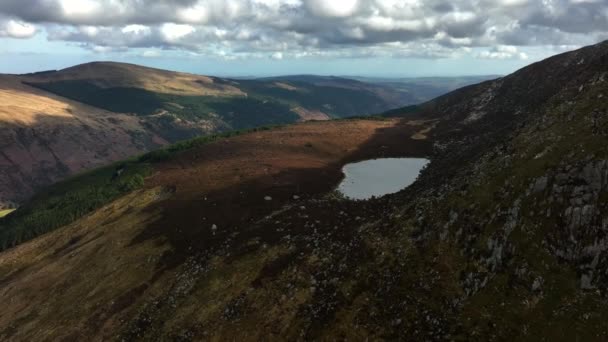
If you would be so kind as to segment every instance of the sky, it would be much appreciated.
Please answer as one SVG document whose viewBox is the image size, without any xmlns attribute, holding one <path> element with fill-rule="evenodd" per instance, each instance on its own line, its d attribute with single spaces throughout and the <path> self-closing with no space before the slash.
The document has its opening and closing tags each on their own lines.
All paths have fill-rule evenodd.
<svg viewBox="0 0 608 342">
<path fill-rule="evenodd" d="M 287 0 L 0 0 L 0 73 L 21 73 L 62 68 L 91 61 L 108 60 L 133 63 L 173 70 L 220 76 L 264 76 L 294 74 L 347 75 L 390 77 L 406 77 L 505 74 L 552 55 L 608 39 L 608 0 Z"/>
</svg>

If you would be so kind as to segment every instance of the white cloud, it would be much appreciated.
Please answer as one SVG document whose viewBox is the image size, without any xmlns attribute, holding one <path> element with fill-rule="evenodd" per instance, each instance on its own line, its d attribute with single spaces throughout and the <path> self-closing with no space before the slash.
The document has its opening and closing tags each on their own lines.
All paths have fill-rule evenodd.
<svg viewBox="0 0 608 342">
<path fill-rule="evenodd" d="M 29 38 L 35 35 L 36 31 L 36 27 L 28 23 L 12 19 L 4 21 L 0 20 L 0 37 L 6 37 L 17 38 L 22 39 Z"/>
<path fill-rule="evenodd" d="M 93 46 L 91 50 L 97 53 L 106 53 L 114 51 L 115 49 L 111 47 L 105 46 Z"/>
<path fill-rule="evenodd" d="M 121 30 L 122 33 L 147 34 L 151 32 L 150 28 L 144 25 L 135 24 L 131 24 L 131 25 L 124 26 Z"/>
<path fill-rule="evenodd" d="M 144 57 L 153 58 L 157 57 L 161 57 L 163 55 L 159 52 L 161 51 L 153 50 L 147 50 L 140 54 Z"/>
<path fill-rule="evenodd" d="M 62 11 L 66 16 L 81 17 L 85 17 L 97 14 L 103 10 L 104 5 L 109 3 L 105 2 L 92 0 L 59 0 L 59 5 Z"/>
<path fill-rule="evenodd" d="M 92 26 L 81 26 L 80 28 L 79 26 L 79 31 L 86 35 L 90 37 L 95 37 L 100 31 L 98 27 Z"/>
<path fill-rule="evenodd" d="M 206 23 L 209 19 L 210 15 L 206 5 L 201 4 L 196 4 L 195 6 L 179 9 L 178 8 L 177 14 L 178 18 L 188 23 Z"/>
<path fill-rule="evenodd" d="M 359 4 L 359 0 L 330 0 L 332 1 L 324 0 L 307 0 L 306 3 L 307 8 L 315 15 L 323 17 L 347 17 L 354 14 L 357 9 Z"/>
<path fill-rule="evenodd" d="M 480 52 L 477 57 L 484 59 L 518 59 L 525 60 L 529 58 L 527 54 L 519 51 L 517 47 L 504 45 L 500 45 L 495 47 L 490 50 Z"/>
<path fill-rule="evenodd" d="M 191 25 L 168 23 L 166 23 L 161 26 L 160 30 L 164 38 L 169 42 L 177 42 L 184 37 L 195 32 L 195 28 Z"/>
<path fill-rule="evenodd" d="M 428 58 L 447 58 L 465 53 L 467 47 L 479 58 L 506 59 L 524 59 L 528 57 L 520 47 L 541 46 L 586 45 L 608 36 L 608 5 L 605 0 L 551 0 L 543 1 L 521 0 L 236 0 L 0 0 L 0 36 L 26 38 L 45 30 L 49 39 L 73 42 L 88 49 L 113 51 L 134 48 L 145 50 L 181 50 L 224 58 L 258 56 L 265 58 L 280 50 L 284 58 L 327 55 L 362 58 L 368 56 L 418 56 Z M 516 47 L 518 51 L 508 51 L 510 46 Z"/>
</svg>

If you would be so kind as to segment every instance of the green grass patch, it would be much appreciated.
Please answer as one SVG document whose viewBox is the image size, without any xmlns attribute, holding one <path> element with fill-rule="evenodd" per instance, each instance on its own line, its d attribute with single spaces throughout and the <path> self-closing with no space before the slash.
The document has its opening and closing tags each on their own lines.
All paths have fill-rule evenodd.
<svg viewBox="0 0 608 342">
<path fill-rule="evenodd" d="M 423 108 L 419 105 L 412 105 L 404 107 L 395 109 L 387 111 L 379 115 L 389 118 L 400 117 L 404 117 L 409 115 L 413 115 L 419 113 L 422 109 Z"/>
<path fill-rule="evenodd" d="M 249 95 L 265 101 L 276 101 L 290 107 L 299 106 L 313 110 L 319 110 L 327 114 L 333 118 L 341 118 L 364 115 L 366 113 L 377 113 L 387 110 L 386 103 L 375 93 L 361 89 L 350 89 L 346 87 L 326 85 L 317 85 L 305 82 L 295 81 L 287 82 L 298 89 L 296 91 L 278 87 L 272 82 L 260 80 L 244 80 L 239 82 L 241 86 Z"/>
<path fill-rule="evenodd" d="M 138 158 L 138 162 L 153 163 L 170 160 L 175 157 L 180 153 L 188 150 L 202 146 L 209 143 L 224 139 L 249 133 L 270 130 L 281 127 L 283 125 L 273 125 L 271 126 L 264 126 L 247 129 L 230 131 L 222 133 L 198 137 L 193 139 L 185 140 L 157 150 L 146 153 Z"/>
<path fill-rule="evenodd" d="M 37 195 L 33 199 L 10 215 L 0 219 L 0 250 L 4 250 L 70 223 L 121 196 L 143 186 L 145 177 L 149 174 L 151 169 L 148 164 L 134 161 L 129 161 L 115 164 L 88 172 L 58 183 Z"/>
<path fill-rule="evenodd" d="M 132 113 L 139 115 L 150 115 L 155 113 L 158 109 L 163 107 L 163 100 L 158 94 L 142 89 L 125 87 L 103 88 L 86 81 L 76 80 L 74 81 L 62 81 L 43 83 L 33 83 L 29 85 L 48 91 L 55 94 L 93 106 L 115 112 Z"/>
<path fill-rule="evenodd" d="M 14 246 L 71 223 L 110 202 L 132 191 L 144 187 L 145 177 L 151 174 L 153 163 L 169 160 L 183 152 L 212 142 L 247 133 L 270 130 L 281 126 L 264 126 L 245 130 L 239 130 L 186 140 L 158 150 L 147 153 L 141 156 L 80 174 L 53 185 L 38 194 L 27 203 L 10 215 L 5 217 L 0 216 L 0 251 Z"/>
<path fill-rule="evenodd" d="M 339 87 L 313 85 L 303 82 L 294 84 L 299 90 L 295 91 L 279 88 L 272 83 L 261 81 L 241 81 L 240 85 L 248 96 L 235 95 L 219 96 L 187 96 L 152 92 L 144 89 L 128 87 L 116 87 L 104 88 L 85 80 L 71 80 L 29 84 L 41 89 L 90 105 L 115 112 L 130 113 L 142 116 L 152 115 L 164 110 L 184 120 L 220 120 L 233 129 L 242 129 L 265 125 L 282 124 L 297 122 L 301 117 L 291 109 L 297 107 L 321 111 L 333 118 L 345 118 L 386 111 L 387 105 L 379 96 L 369 91 L 350 89 Z"/>
<path fill-rule="evenodd" d="M 16 209 L 8 209 L 4 210 L 0 210 L 0 218 L 2 218 L 14 211 Z"/>
<path fill-rule="evenodd" d="M 291 110 L 292 106 L 288 103 L 277 99 L 253 94 L 249 96 L 187 96 L 152 92 L 144 89 L 127 87 L 118 87 L 104 88 L 84 80 L 73 80 L 29 84 L 42 89 L 89 105 L 115 112 L 132 113 L 141 116 L 151 115 L 164 110 L 181 119 L 192 121 L 218 119 L 233 129 L 242 129 L 266 125 L 290 123 L 298 121 L 300 117 Z"/>
</svg>

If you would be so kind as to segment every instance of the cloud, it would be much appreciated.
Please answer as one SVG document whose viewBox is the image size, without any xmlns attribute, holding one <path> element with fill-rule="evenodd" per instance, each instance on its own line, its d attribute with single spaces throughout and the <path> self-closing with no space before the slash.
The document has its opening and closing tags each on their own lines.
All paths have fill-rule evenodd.
<svg viewBox="0 0 608 342">
<path fill-rule="evenodd" d="M 94 51 L 119 51 L 137 48 L 153 51 L 171 49 L 226 58 L 261 56 L 303 57 L 327 55 L 360 58 L 366 56 L 419 56 L 423 58 L 444 58 L 470 52 L 479 58 L 527 58 L 520 47 L 575 45 L 589 44 L 608 37 L 608 4 L 604 0 L 369 0 L 100 0 L 1 0 L 0 5 L 0 37 L 27 38 L 44 31 L 50 40 L 68 41 Z M 516 47 L 518 52 L 511 52 L 507 47 Z"/>
<path fill-rule="evenodd" d="M 140 55 L 143 57 L 152 58 L 161 57 L 162 55 L 160 51 L 154 50 L 146 50 Z"/>
<path fill-rule="evenodd" d="M 528 55 L 522 52 L 519 52 L 517 47 L 513 46 L 500 45 L 489 50 L 480 52 L 477 57 L 484 59 L 518 59 L 525 60 L 529 58 Z"/>
<path fill-rule="evenodd" d="M 359 0 L 339 0 L 335 1 L 319 0 L 305 0 L 306 7 L 310 10 L 312 14 L 323 17 L 347 17 L 353 15 L 358 8 L 359 4 Z"/>
<path fill-rule="evenodd" d="M 4 19 L 0 18 L 0 37 L 8 37 L 13 38 L 24 39 L 33 37 L 36 33 L 36 29 L 34 25 L 19 20 L 11 19 Z"/>
<path fill-rule="evenodd" d="M 194 27 L 190 25 L 185 24 L 181 24 L 165 23 L 160 27 L 160 31 L 162 35 L 167 42 L 177 42 L 196 31 Z"/>
</svg>

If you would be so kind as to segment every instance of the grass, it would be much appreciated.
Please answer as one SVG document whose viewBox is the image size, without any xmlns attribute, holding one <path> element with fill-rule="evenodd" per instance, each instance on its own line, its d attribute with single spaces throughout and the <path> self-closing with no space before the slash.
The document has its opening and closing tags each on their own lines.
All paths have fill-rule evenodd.
<svg viewBox="0 0 608 342">
<path fill-rule="evenodd" d="M 207 96 L 181 95 L 160 93 L 138 88 L 120 87 L 104 88 L 84 80 L 71 80 L 29 84 L 31 85 L 68 98 L 100 108 L 116 112 L 129 113 L 141 116 L 148 116 L 164 110 L 183 120 L 220 120 L 233 129 L 242 129 L 265 125 L 282 124 L 297 122 L 301 117 L 291 109 L 297 106 L 321 111 L 333 118 L 342 118 L 360 116 L 365 113 L 377 113 L 386 109 L 386 105 L 381 98 L 371 92 L 328 86 L 315 86 L 305 83 L 295 83 L 299 90 L 293 91 L 280 88 L 271 83 L 259 81 L 242 81 L 241 85 L 246 92 L 247 96 L 228 94 L 224 96 Z"/>
<path fill-rule="evenodd" d="M 145 177 L 149 174 L 151 169 L 149 164 L 131 161 L 115 164 L 85 173 L 56 184 L 35 196 L 32 200 L 10 215 L 0 219 L 0 250 L 4 250 L 70 223 L 117 198 L 143 186 Z"/>
<path fill-rule="evenodd" d="M 8 209 L 4 210 L 0 210 L 0 218 L 4 217 L 14 211 L 16 209 Z"/>
<path fill-rule="evenodd" d="M 272 125 L 240 130 L 235 130 L 222 133 L 203 136 L 179 142 L 170 146 L 146 153 L 138 158 L 138 162 L 147 162 L 154 163 L 169 160 L 175 157 L 178 153 L 202 146 L 209 143 L 220 140 L 253 132 L 265 131 L 281 127 L 283 125 Z"/>
<path fill-rule="evenodd" d="M 419 112 L 422 108 L 420 105 L 411 105 L 404 107 L 395 109 L 387 111 L 381 114 L 379 115 L 387 118 L 402 117 L 415 114 Z"/>
<path fill-rule="evenodd" d="M 38 194 L 12 214 L 4 218 L 5 212 L 0 212 L 0 251 L 10 248 L 58 228 L 69 224 L 110 202 L 134 190 L 143 187 L 146 176 L 152 172 L 155 163 L 170 161 L 181 153 L 216 141 L 249 133 L 270 130 L 281 127 L 283 125 L 270 125 L 204 136 L 182 141 L 161 149 L 155 150 L 134 158 L 74 176 L 67 180 L 55 184 Z M 372 117 L 363 119 L 376 120 L 387 120 L 381 117 Z M 122 173 L 117 177 L 117 171 L 123 169 Z"/>
<path fill-rule="evenodd" d="M 181 119 L 193 121 L 219 119 L 233 129 L 241 129 L 265 125 L 291 123 L 299 121 L 299 115 L 291 110 L 292 106 L 276 99 L 253 94 L 247 97 L 235 95 L 217 96 L 205 96 L 179 95 L 158 93 L 138 88 L 119 87 L 105 88 L 100 87 L 87 81 L 77 80 L 73 81 L 60 81 L 44 83 L 36 83 L 31 85 L 62 96 L 93 106 L 115 112 L 130 113 L 140 116 L 152 115 L 164 110 Z"/>
<path fill-rule="evenodd" d="M 30 85 L 67 98 L 110 111 L 126 113 L 133 113 L 139 115 L 149 115 L 154 114 L 157 110 L 163 106 L 163 100 L 155 93 L 143 89 L 122 87 L 110 88 L 103 88 L 85 81 L 56 81 L 58 82 L 38 83 L 28 84 Z"/>
<path fill-rule="evenodd" d="M 212 142 L 247 133 L 270 130 L 280 126 L 265 126 L 244 130 L 240 130 L 200 137 L 180 142 L 162 149 L 156 150 L 126 161 L 119 162 L 78 175 L 53 185 L 38 194 L 27 203 L 9 216 L 3 218 L 5 211 L 0 212 L 0 251 L 10 248 L 58 228 L 69 224 L 110 202 L 132 191 L 144 187 L 145 177 L 151 174 L 154 163 L 170 160 L 180 153 Z"/>
<path fill-rule="evenodd" d="M 505 336 L 518 336 L 515 340 L 593 340 L 605 332 L 602 324 L 591 321 L 606 316 L 605 299 L 594 291 L 586 292 L 580 291 L 576 264 L 559 261 L 544 244 L 555 239 L 564 224 L 560 214 L 571 204 L 567 202 L 546 203 L 547 193 L 525 195 L 530 186 L 539 176 L 552 176 L 564 165 L 584 165 L 590 161 L 589 156 L 596 160 L 603 160 L 608 154 L 604 138 L 592 133 L 590 119 L 592 112 L 603 113 L 607 108 L 605 102 L 598 101 L 600 91 L 590 91 L 586 98 L 566 97 L 576 99 L 571 105 L 563 104 L 560 98 L 538 115 L 546 117 L 531 122 L 511 141 L 513 148 L 508 166 L 502 163 L 501 155 L 477 168 L 485 170 L 478 184 L 471 184 L 466 194 L 451 194 L 448 209 L 463 213 L 474 203 L 477 207 L 460 216 L 472 223 L 478 222 L 481 226 L 474 248 L 480 251 L 487 251 L 487 239 L 502 228 L 504 222 L 500 220 L 489 223 L 489 217 L 497 212 L 495 205 L 500 202 L 502 211 L 510 208 L 517 198 L 521 199 L 519 221 L 507 240 L 514 248 L 514 258 L 504 265 L 507 269 L 489 280 L 488 285 L 470 299 L 461 316 L 465 331 L 471 331 L 481 334 L 479 340 L 498 339 Z M 544 279 L 542 294 L 534 293 L 530 288 L 537 277 Z M 594 240 L 587 241 L 577 236 L 579 246 L 592 245 Z M 519 265 L 525 265 L 526 273 L 515 276 Z M 498 201 L 491 195 L 499 191 L 505 196 Z M 607 196 L 603 190 L 597 203 L 602 203 Z M 543 215 L 550 207 L 552 216 Z M 477 271 L 484 271 L 482 266 Z"/>
<path fill-rule="evenodd" d="M 342 118 L 361 115 L 366 112 L 375 113 L 386 110 L 382 100 L 374 93 L 360 89 L 351 89 L 335 86 L 314 85 L 306 82 L 290 81 L 289 84 L 297 88 L 297 91 L 290 90 L 278 87 L 273 82 L 269 83 L 265 81 L 255 80 L 241 81 L 240 84 L 247 93 L 266 101 L 277 101 L 287 105 L 290 107 L 299 106 L 309 109 L 313 109 L 320 110 L 333 118 Z"/>
</svg>

